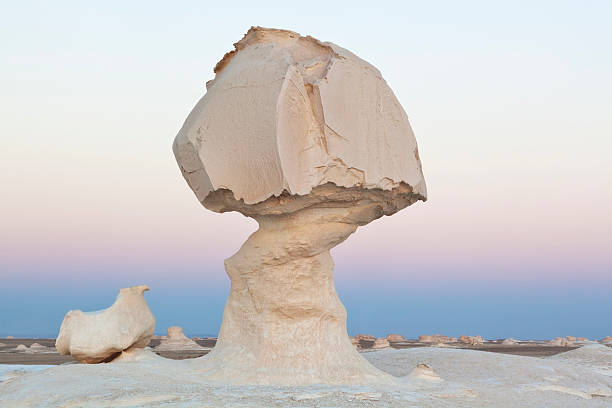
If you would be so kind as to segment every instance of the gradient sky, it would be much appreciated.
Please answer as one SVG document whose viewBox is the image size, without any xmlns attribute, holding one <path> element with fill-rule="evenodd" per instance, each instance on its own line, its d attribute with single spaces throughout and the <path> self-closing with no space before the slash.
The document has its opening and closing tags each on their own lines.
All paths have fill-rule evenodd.
<svg viewBox="0 0 612 408">
<path fill-rule="evenodd" d="M 172 154 L 171 143 L 186 116 L 205 91 L 205 82 L 213 77 L 212 67 L 252 25 L 289 29 L 342 45 L 378 67 L 406 110 L 416 133 L 430 200 L 367 225 L 334 250 L 337 289 L 348 311 L 348 332 L 383 335 L 393 331 L 412 337 L 422 334 L 480 334 L 489 338 L 550 338 L 569 334 L 597 338 L 612 334 L 612 3 L 607 1 L 443 2 L 231 2 L 232 7 L 202 2 L 3 2 L 0 34 L 0 335 L 55 335 L 67 309 L 93 310 L 110 306 L 120 287 L 145 283 L 153 289 L 146 295 L 162 333 L 169 325 L 181 325 L 189 335 L 217 333 L 229 284 L 222 264 L 256 228 L 255 222 L 238 214 L 214 214 L 201 206 L 182 178 Z"/>
</svg>

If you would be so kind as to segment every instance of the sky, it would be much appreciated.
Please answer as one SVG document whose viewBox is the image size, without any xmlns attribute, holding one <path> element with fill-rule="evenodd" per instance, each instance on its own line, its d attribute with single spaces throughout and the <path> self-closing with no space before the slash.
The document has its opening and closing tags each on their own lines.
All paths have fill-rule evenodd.
<svg viewBox="0 0 612 408">
<path fill-rule="evenodd" d="M 182 178 L 171 150 L 172 141 L 192 107 L 205 94 L 205 82 L 213 78 L 213 66 L 252 25 L 288 29 L 345 47 L 378 68 L 407 112 L 416 136 L 428 189 L 428 200 L 362 227 L 334 251 L 336 288 L 348 312 L 348 333 L 389 334 L 479 334 L 487 338 L 543 339 L 569 335 L 599 338 L 612 334 L 612 39 L 612 3 L 606 1 L 426 2 L 421 1 L 375 2 L 217 2 L 187 1 L 165 2 L 25 2 L 2 2 L 0 38 L 0 336 L 55 336 L 65 313 L 70 309 L 97 310 L 111 305 L 120 287 L 148 283 L 146 298 L 157 319 L 156 333 L 178 324 L 190 335 L 216 335 L 230 285 L 222 265 L 257 227 L 256 222 L 237 213 L 215 214 L 201 206 Z"/>
</svg>

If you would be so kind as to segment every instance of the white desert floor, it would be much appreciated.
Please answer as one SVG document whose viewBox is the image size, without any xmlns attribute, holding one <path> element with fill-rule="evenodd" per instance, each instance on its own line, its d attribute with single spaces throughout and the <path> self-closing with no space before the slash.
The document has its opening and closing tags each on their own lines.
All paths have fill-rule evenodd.
<svg viewBox="0 0 612 408">
<path fill-rule="evenodd" d="M 364 357 L 377 367 L 399 378 L 398 385 L 391 387 L 361 387 L 315 386 L 296 387 L 215 385 L 198 378 L 193 360 L 176 361 L 162 358 L 150 353 L 137 362 L 89 365 L 71 364 L 56 366 L 28 366 L 0 365 L 0 407 L 277 407 L 525 407 L 612 407 L 612 348 L 595 344 L 547 358 L 528 357 L 460 349 L 429 347 L 398 350 L 390 349 L 364 353 Z M 427 363 L 441 376 L 441 381 L 412 378 L 409 374 L 418 363 Z"/>
</svg>

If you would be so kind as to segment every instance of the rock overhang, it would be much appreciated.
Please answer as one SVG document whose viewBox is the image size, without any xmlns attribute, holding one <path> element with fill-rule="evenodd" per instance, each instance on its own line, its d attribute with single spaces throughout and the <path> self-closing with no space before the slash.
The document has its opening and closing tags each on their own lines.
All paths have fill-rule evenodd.
<svg viewBox="0 0 612 408">
<path fill-rule="evenodd" d="M 321 201 L 319 189 L 327 194 L 330 185 L 346 190 L 353 198 L 361 191 L 394 192 L 367 196 L 380 198 L 385 202 L 401 197 L 396 211 L 419 200 L 426 200 L 426 188 L 415 138 L 404 111 L 377 69 L 348 51 L 332 43 L 324 43 L 309 36 L 304 37 L 291 31 L 253 27 L 215 67 L 216 77 L 207 83 L 208 91 L 192 111 L 174 141 L 173 150 L 184 177 L 202 204 L 214 211 L 239 211 L 246 215 L 252 214 L 260 203 L 276 202 L 276 211 L 286 212 L 288 208 L 278 203 L 290 202 L 292 206 L 312 205 L 312 201 L 329 203 L 329 197 Z M 306 197 L 315 195 L 314 201 Z"/>
</svg>

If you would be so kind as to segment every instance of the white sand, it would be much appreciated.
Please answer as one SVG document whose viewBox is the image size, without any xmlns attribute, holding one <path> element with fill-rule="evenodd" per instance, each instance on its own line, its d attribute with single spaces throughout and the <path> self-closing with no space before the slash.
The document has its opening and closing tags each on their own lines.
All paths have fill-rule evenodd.
<svg viewBox="0 0 612 408">
<path fill-rule="evenodd" d="M 427 347 L 417 349 L 387 350 L 364 353 L 365 357 L 378 368 L 399 377 L 397 386 L 359 387 L 319 386 L 298 387 L 238 386 L 216 385 L 202 379 L 206 374 L 197 372 L 197 359 L 179 361 L 164 359 L 151 353 L 138 362 L 91 365 L 71 364 L 58 366 L 42 371 L 39 366 L 18 366 L 18 370 L 36 370 L 0 384 L 0 407 L 134 407 L 139 406 L 194 407 L 462 407 L 612 407 L 612 377 L 601 372 L 601 361 L 612 359 L 612 348 L 585 348 L 550 358 L 537 358 L 458 349 Z M 406 377 L 418 363 L 426 363 L 438 373 L 443 381 L 429 381 Z M 0 375 L 7 370 L 5 366 L 0 366 Z"/>
</svg>

